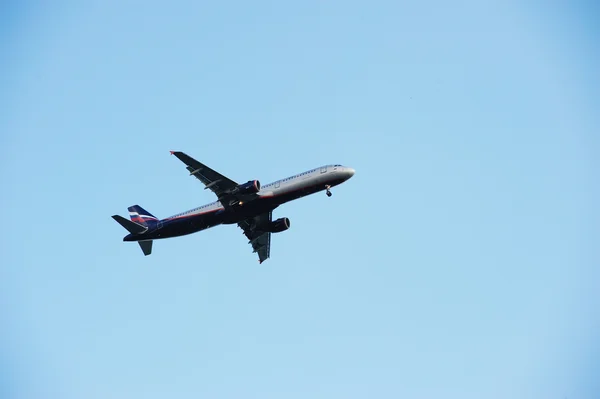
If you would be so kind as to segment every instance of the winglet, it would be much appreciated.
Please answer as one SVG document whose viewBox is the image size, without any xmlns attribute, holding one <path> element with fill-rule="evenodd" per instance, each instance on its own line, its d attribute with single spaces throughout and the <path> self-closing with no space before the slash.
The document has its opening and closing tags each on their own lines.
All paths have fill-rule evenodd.
<svg viewBox="0 0 600 399">
<path fill-rule="evenodd" d="M 176 151 L 170 151 L 170 153 L 172 156 L 175 152 Z"/>
</svg>

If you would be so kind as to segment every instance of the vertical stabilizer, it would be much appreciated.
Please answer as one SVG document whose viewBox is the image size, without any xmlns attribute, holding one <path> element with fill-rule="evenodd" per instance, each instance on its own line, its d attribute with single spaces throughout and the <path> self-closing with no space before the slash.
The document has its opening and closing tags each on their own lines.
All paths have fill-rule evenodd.
<svg viewBox="0 0 600 399">
<path fill-rule="evenodd" d="M 135 205 L 128 208 L 129 214 L 132 221 L 140 224 L 147 227 L 153 224 L 158 222 L 158 219 L 153 215 L 138 205 Z"/>
</svg>

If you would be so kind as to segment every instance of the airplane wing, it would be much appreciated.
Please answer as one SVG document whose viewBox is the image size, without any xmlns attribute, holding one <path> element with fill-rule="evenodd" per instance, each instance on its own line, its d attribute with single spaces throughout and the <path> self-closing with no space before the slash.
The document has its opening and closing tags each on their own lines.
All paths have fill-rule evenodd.
<svg viewBox="0 0 600 399">
<path fill-rule="evenodd" d="M 268 212 L 255 217 L 247 219 L 238 223 L 238 226 L 243 229 L 244 234 L 248 239 L 253 248 L 253 252 L 258 253 L 259 261 L 261 263 L 270 257 L 270 249 L 271 233 L 255 230 L 254 227 L 271 221 L 272 219 L 272 212 Z"/>
<path fill-rule="evenodd" d="M 205 189 L 209 189 L 215 193 L 219 199 L 228 191 L 238 186 L 238 183 L 224 176 L 184 153 L 177 151 L 171 151 L 171 154 L 174 155 L 186 165 L 186 169 L 206 186 Z"/>
</svg>

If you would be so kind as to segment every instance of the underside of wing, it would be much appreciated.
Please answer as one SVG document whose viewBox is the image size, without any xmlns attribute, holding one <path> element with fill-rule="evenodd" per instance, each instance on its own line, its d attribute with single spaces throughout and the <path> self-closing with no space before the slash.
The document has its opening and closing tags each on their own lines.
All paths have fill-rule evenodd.
<svg viewBox="0 0 600 399">
<path fill-rule="evenodd" d="M 260 264 L 270 257 L 270 251 L 271 233 L 262 231 L 258 228 L 261 226 L 271 222 L 272 216 L 272 212 L 268 212 L 255 217 L 247 219 L 238 223 L 238 226 L 243 230 L 244 234 L 248 239 L 253 249 L 253 252 L 257 252 Z"/>
<path fill-rule="evenodd" d="M 193 158 L 182 152 L 176 151 L 170 152 L 179 159 L 186 165 L 186 169 L 195 177 L 199 180 L 206 186 L 205 189 L 209 189 L 215 193 L 220 198 L 229 191 L 238 186 L 238 183 L 226 177 Z"/>
</svg>

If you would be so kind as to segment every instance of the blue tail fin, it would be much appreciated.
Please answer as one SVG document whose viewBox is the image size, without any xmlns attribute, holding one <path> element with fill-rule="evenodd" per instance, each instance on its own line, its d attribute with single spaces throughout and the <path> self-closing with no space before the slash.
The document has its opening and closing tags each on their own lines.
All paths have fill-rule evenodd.
<svg viewBox="0 0 600 399">
<path fill-rule="evenodd" d="M 150 226 L 158 222 L 158 219 L 153 215 L 138 205 L 135 205 L 128 208 L 129 214 L 132 221 L 145 226 Z"/>
</svg>

